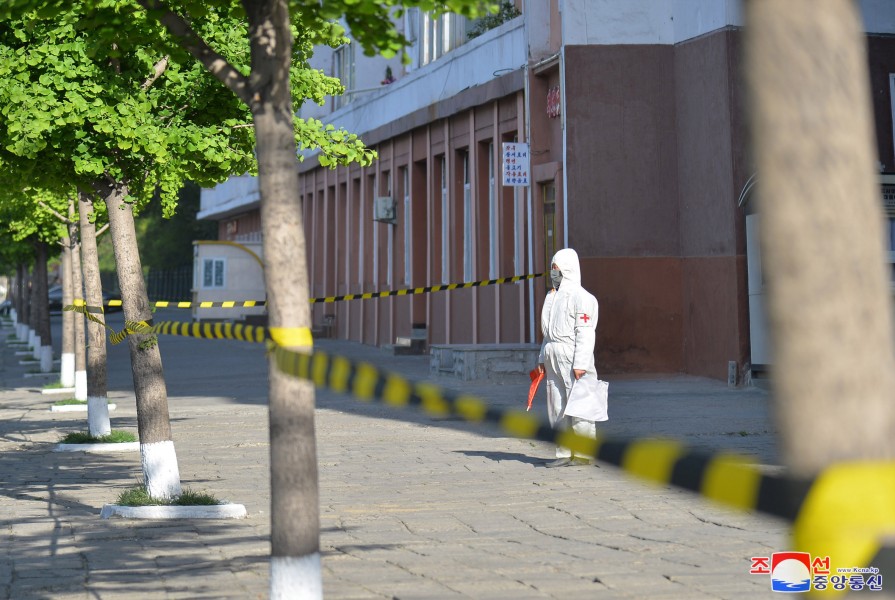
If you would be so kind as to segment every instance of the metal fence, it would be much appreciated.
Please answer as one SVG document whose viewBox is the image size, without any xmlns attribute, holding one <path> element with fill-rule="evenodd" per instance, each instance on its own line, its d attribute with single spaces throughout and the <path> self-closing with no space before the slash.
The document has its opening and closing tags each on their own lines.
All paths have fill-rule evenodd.
<svg viewBox="0 0 895 600">
<path fill-rule="evenodd" d="M 154 301 L 164 300 L 175 301 L 192 301 L 193 269 L 192 265 L 167 269 L 160 269 L 150 270 L 144 279 L 149 300 Z M 116 272 L 102 272 L 101 277 L 103 290 L 115 294 L 121 294 Z"/>
<path fill-rule="evenodd" d="M 189 265 L 170 269 L 158 270 L 150 270 L 146 278 L 147 291 L 149 300 L 154 301 L 159 300 L 188 301 L 192 299 L 191 292 L 193 281 L 193 265 Z"/>
</svg>

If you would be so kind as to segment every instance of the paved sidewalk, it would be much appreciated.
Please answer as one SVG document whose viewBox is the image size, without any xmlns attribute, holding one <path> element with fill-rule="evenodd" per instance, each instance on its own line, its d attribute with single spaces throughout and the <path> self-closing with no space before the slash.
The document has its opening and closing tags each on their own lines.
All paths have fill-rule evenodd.
<svg viewBox="0 0 895 600">
<path fill-rule="evenodd" d="M 788 549 L 786 523 L 768 518 L 725 511 L 680 490 L 650 487 L 631 480 L 611 466 L 543 469 L 554 450 L 548 444 L 510 438 L 451 419 L 435 419 L 320 391 L 317 423 L 324 586 L 327 599 L 356 599 L 697 598 L 771 597 L 769 577 L 748 574 L 751 557 Z M 0 598 L 267 598 L 268 589 L 269 489 L 265 358 L 261 346 L 165 336 L 161 339 L 174 437 L 184 486 L 246 505 L 250 517 L 235 522 L 99 520 L 99 510 L 141 477 L 138 454 L 53 454 L 52 447 L 65 432 L 87 428 L 84 414 L 49 412 L 54 397 L 40 394 L 43 378 L 27 378 L 5 340 L 11 329 L 1 329 L 0 344 Z M 720 382 L 688 377 L 610 378 L 610 420 L 601 430 L 622 435 L 668 435 L 694 446 L 749 452 L 768 465 L 777 462 L 766 392 L 758 389 L 730 389 Z M 381 349 L 322 339 L 319 349 L 376 364 L 414 379 L 428 378 L 428 357 L 393 357 Z M 113 428 L 136 431 L 136 417 L 126 347 L 110 347 L 110 399 L 119 405 L 112 415 Z M 498 407 L 524 407 L 528 384 L 497 385 L 436 377 L 435 383 L 478 395 Z M 542 396 L 535 407 L 545 414 Z"/>
</svg>

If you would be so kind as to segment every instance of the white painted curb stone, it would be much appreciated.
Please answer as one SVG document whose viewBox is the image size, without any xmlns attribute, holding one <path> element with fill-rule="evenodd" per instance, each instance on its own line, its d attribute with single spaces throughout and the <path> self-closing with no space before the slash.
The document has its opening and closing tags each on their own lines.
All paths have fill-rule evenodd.
<svg viewBox="0 0 895 600">
<path fill-rule="evenodd" d="M 66 393 L 73 394 L 76 388 L 73 387 L 63 387 L 59 388 L 52 388 L 44 389 L 40 392 L 45 395 L 60 393 Z"/>
<path fill-rule="evenodd" d="M 239 519 L 247 517 L 247 512 L 243 504 L 228 504 L 201 506 L 139 506 L 135 507 L 110 504 L 105 504 L 101 510 L 100 517 L 106 519 L 117 517 L 132 519 Z"/>
<path fill-rule="evenodd" d="M 140 442 L 125 442 L 121 443 L 65 444 L 63 443 L 57 444 L 53 451 L 56 452 L 83 452 L 92 453 L 115 452 L 138 452 L 140 449 Z"/>
<path fill-rule="evenodd" d="M 50 412 L 87 412 L 89 407 L 85 404 L 79 404 L 77 405 L 54 405 L 50 407 Z M 108 404 L 108 410 L 113 410 L 118 406 L 115 404 Z"/>
</svg>

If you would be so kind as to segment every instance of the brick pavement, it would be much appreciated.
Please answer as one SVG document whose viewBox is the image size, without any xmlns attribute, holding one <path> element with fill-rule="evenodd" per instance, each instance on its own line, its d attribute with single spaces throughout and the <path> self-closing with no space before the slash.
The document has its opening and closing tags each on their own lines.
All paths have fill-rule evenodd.
<svg viewBox="0 0 895 600">
<path fill-rule="evenodd" d="M 543 469 L 553 450 L 544 443 L 513 439 L 450 419 L 438 419 L 320 392 L 317 422 L 324 587 L 327 599 L 515 598 L 735 598 L 771 596 L 769 578 L 748 575 L 749 557 L 787 549 L 785 522 L 718 509 L 685 492 L 635 483 L 611 466 Z M 3 329 L 0 353 L 0 598 L 267 598 L 269 545 L 267 416 L 263 349 L 254 345 L 168 337 L 162 339 L 173 431 L 184 485 L 246 506 L 250 517 L 237 521 L 135 521 L 98 519 L 99 509 L 140 478 L 138 454 L 71 454 L 50 452 L 63 433 L 87 427 L 84 415 L 49 412 L 52 397 L 40 395 L 38 378 L 27 379 L 4 342 L 10 329 Z M 610 379 L 610 421 L 602 430 L 629 435 L 663 434 L 680 438 L 692 445 L 752 452 L 767 464 L 777 461 L 765 392 L 754 389 L 731 390 L 721 383 L 688 377 Z M 369 361 L 416 379 L 429 376 L 427 358 L 391 356 L 377 348 L 323 340 L 320 349 Z M 110 397 L 120 407 L 112 413 L 113 428 L 137 430 L 125 348 L 110 348 Z M 521 406 L 528 385 L 493 385 L 436 378 L 435 382 L 481 396 L 497 406 Z"/>
</svg>

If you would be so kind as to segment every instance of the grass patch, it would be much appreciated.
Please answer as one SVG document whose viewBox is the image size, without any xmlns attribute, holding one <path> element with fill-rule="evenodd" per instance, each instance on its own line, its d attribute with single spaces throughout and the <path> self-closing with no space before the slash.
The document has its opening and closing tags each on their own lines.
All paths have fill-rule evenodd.
<svg viewBox="0 0 895 600">
<path fill-rule="evenodd" d="M 103 436 L 93 436 L 86 432 L 75 432 L 67 434 L 60 443 L 69 444 L 115 443 L 137 442 L 136 436 L 132 433 L 120 430 L 112 430 L 110 434 Z"/>
<path fill-rule="evenodd" d="M 49 383 L 43 386 L 43 389 L 60 389 L 64 387 L 61 381 L 58 381 L 53 383 Z"/>
<path fill-rule="evenodd" d="M 210 494 L 196 492 L 188 489 L 184 490 L 182 494 L 173 498 L 154 498 L 150 497 L 144 486 L 137 486 L 124 491 L 118 497 L 117 504 L 125 506 L 206 506 L 223 504 L 220 501 Z"/>
<path fill-rule="evenodd" d="M 79 400 L 72 398 L 66 399 L 60 400 L 54 403 L 55 406 L 82 405 L 80 406 L 87 405 L 87 400 Z"/>
</svg>

